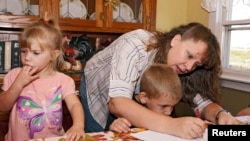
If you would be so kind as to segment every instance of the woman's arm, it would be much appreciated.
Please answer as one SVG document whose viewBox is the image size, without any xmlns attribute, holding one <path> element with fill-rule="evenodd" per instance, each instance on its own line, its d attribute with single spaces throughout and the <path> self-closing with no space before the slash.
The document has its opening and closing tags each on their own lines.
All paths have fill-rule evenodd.
<svg viewBox="0 0 250 141">
<path fill-rule="evenodd" d="M 205 119 L 210 121 L 214 123 L 221 124 L 240 124 L 240 122 L 228 112 L 222 108 L 219 104 L 215 103 L 211 103 L 207 105 L 202 112 L 203 115 Z"/>
<path fill-rule="evenodd" d="M 137 127 L 141 127 L 155 131 L 175 135 L 184 138 L 192 139 L 193 138 L 202 137 L 203 134 L 206 127 L 205 123 L 199 118 L 191 117 L 172 118 L 172 117 L 163 115 L 152 111 L 140 105 L 132 100 L 128 98 L 118 97 L 114 97 L 116 98 L 111 98 L 109 102 L 109 108 L 112 113 L 118 117 L 122 117 L 125 118 L 135 126 Z"/>
</svg>

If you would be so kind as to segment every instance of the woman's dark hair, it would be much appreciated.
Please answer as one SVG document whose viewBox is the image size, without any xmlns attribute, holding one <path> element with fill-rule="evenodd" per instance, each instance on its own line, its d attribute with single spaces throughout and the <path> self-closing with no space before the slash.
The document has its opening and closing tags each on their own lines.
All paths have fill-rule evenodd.
<svg viewBox="0 0 250 141">
<path fill-rule="evenodd" d="M 191 73 L 180 76 L 183 86 L 183 91 L 184 95 L 183 100 L 189 103 L 193 104 L 193 97 L 198 93 L 204 97 L 208 98 L 215 102 L 220 102 L 220 91 L 219 76 L 221 73 L 221 65 L 220 50 L 220 46 L 215 36 L 210 29 L 199 23 L 195 22 L 184 25 L 181 25 L 172 29 L 168 32 L 163 33 L 158 31 L 154 32 L 154 35 L 148 46 L 147 50 L 155 49 L 156 47 L 157 51 L 154 61 L 156 63 L 166 63 L 167 61 L 165 56 L 168 55 L 168 52 L 171 47 L 170 43 L 173 38 L 177 35 L 181 35 L 181 41 L 189 40 L 193 40 L 194 42 L 203 41 L 207 46 L 207 50 L 206 55 L 203 66 L 198 68 Z"/>
<path fill-rule="evenodd" d="M 212 69 L 199 68 L 193 72 L 189 74 L 185 74 L 180 76 L 181 81 L 182 85 L 183 93 L 183 101 L 190 104 L 193 107 L 197 106 L 193 103 L 193 100 L 197 93 L 199 93 L 203 98 L 207 98 L 219 104 L 221 104 L 221 100 L 222 94 L 221 96 L 220 82 L 218 74 L 215 74 L 215 71 L 210 70 Z"/>
</svg>

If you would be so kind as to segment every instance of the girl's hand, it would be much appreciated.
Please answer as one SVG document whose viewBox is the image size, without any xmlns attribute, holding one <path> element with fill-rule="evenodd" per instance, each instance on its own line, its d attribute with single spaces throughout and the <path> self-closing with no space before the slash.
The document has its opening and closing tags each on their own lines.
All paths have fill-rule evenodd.
<svg viewBox="0 0 250 141">
<path fill-rule="evenodd" d="M 85 134 L 84 129 L 77 127 L 73 126 L 69 129 L 68 130 L 66 133 L 66 137 L 67 135 L 66 140 L 69 141 L 78 141 L 80 138 L 85 139 Z"/>
<path fill-rule="evenodd" d="M 171 123 L 175 124 L 171 127 L 175 127 L 171 129 L 174 131 L 172 131 L 175 135 L 183 138 L 188 139 L 202 138 L 205 131 L 207 127 L 207 123 L 199 118 L 193 117 L 182 117 L 178 118 L 173 118 L 174 121 Z"/>
<path fill-rule="evenodd" d="M 112 124 L 110 125 L 109 130 L 120 133 L 126 133 L 130 131 L 130 128 L 131 124 L 127 119 L 123 118 L 116 118 L 118 119 L 114 120 Z"/>
<path fill-rule="evenodd" d="M 15 83 L 22 86 L 23 87 L 27 85 L 31 82 L 38 78 L 38 75 L 36 74 L 37 70 L 36 68 L 32 68 L 31 66 L 23 66 L 20 72 L 16 78 L 15 81 Z"/>
</svg>

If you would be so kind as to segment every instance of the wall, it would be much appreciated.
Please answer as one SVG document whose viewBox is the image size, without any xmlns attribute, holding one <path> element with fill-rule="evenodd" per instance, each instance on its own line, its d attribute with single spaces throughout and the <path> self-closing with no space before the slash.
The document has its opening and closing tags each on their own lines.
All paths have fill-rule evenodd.
<svg viewBox="0 0 250 141">
<path fill-rule="evenodd" d="M 205 25 L 206 26 L 208 26 L 208 12 L 201 7 L 201 1 L 203 0 L 157 0 L 157 9 L 156 26 L 157 30 L 164 31 L 170 30 L 171 28 L 180 24 L 185 24 L 191 22 L 199 22 Z M 223 100 L 223 107 L 229 111 L 234 115 L 241 109 L 249 105 L 250 103 L 250 94 L 249 92 L 239 91 L 234 89 L 226 88 L 222 88 Z M 190 110 L 187 106 L 186 104 L 181 103 L 177 106 L 178 110 L 178 113 L 182 115 L 192 115 L 191 111 Z"/>
<path fill-rule="evenodd" d="M 206 26 L 208 26 L 208 16 L 209 18 L 208 14 L 209 14 L 206 10 L 201 7 L 201 1 L 203 0 L 188 0 L 187 9 L 187 22 L 199 22 L 205 25 Z"/>
<path fill-rule="evenodd" d="M 224 108 L 231 112 L 231 114 L 235 115 L 237 113 L 242 109 L 246 107 L 250 104 L 250 93 L 245 91 L 241 91 L 229 88 L 224 88 L 222 89 L 223 97 L 223 104 Z"/>
<path fill-rule="evenodd" d="M 157 7 L 156 26 L 157 30 L 164 31 L 170 30 L 173 27 L 181 24 L 185 24 L 191 22 L 199 22 L 207 26 L 208 24 L 208 12 L 205 11 L 200 5 L 200 4 L 202 0 L 157 0 Z"/>
<path fill-rule="evenodd" d="M 187 0 L 157 0 L 157 11 L 156 22 L 156 26 L 157 30 L 164 31 L 171 29 L 174 26 L 181 24 L 186 23 L 187 4 Z"/>
</svg>

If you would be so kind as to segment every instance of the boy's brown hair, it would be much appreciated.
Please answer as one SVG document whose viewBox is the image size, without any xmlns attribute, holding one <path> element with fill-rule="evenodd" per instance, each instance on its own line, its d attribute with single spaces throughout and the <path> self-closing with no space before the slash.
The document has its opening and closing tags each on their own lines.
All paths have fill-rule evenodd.
<svg viewBox="0 0 250 141">
<path fill-rule="evenodd" d="M 163 94 L 165 96 L 170 96 L 170 98 L 179 99 L 183 98 L 182 97 L 182 88 L 180 80 L 178 76 L 173 70 L 173 69 L 168 66 L 165 64 L 153 64 L 147 68 L 143 73 L 140 83 L 140 92 L 144 92 L 146 93 L 148 98 L 157 98 L 161 95 Z"/>
</svg>

